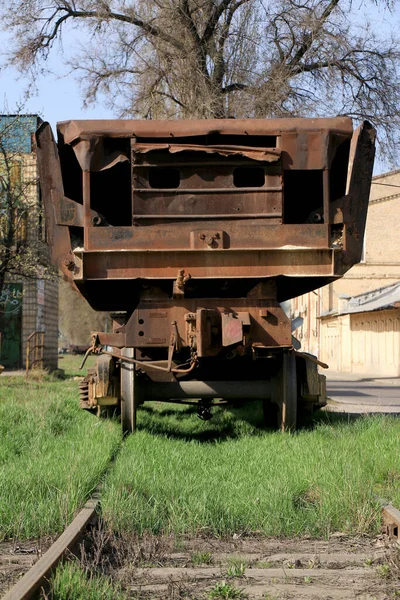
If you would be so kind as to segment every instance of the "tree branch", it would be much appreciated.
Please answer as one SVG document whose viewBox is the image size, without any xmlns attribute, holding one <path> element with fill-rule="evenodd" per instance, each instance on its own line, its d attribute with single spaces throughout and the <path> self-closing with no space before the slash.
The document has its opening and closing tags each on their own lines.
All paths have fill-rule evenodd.
<svg viewBox="0 0 400 600">
<path fill-rule="evenodd" d="M 220 4 L 215 4 L 210 17 L 207 22 L 203 33 L 202 40 L 207 44 L 213 35 L 219 20 L 224 12 L 228 7 L 231 3 L 230 11 L 233 15 L 242 5 L 252 0 L 222 0 Z"/>
<path fill-rule="evenodd" d="M 311 47 L 314 39 L 321 29 L 326 21 L 333 11 L 337 6 L 341 0 L 331 0 L 328 6 L 326 7 L 321 16 L 317 21 L 317 26 L 310 32 L 305 33 L 302 44 L 300 46 L 295 55 L 289 63 L 289 66 L 292 67 L 296 66 L 304 56 Z"/>
<path fill-rule="evenodd" d="M 249 87 L 249 86 L 245 84 L 239 83 L 232 83 L 222 88 L 221 90 L 223 94 L 228 94 L 234 91 L 242 91 L 250 88 Z"/>
<path fill-rule="evenodd" d="M 185 50 L 184 44 L 180 41 L 163 30 L 159 27 L 139 17 L 126 15 L 111 11 L 107 6 L 105 11 L 76 10 L 68 3 L 64 2 L 62 7 L 59 8 L 51 17 L 47 19 L 47 24 L 51 23 L 57 13 L 64 12 L 65 14 L 58 18 L 50 34 L 39 36 L 37 48 L 44 47 L 48 47 L 50 43 L 54 40 L 58 33 L 62 24 L 69 18 L 75 19 L 97 19 L 104 20 L 105 18 L 133 25 L 141 29 L 151 36 L 157 37 L 181 51 Z"/>
</svg>

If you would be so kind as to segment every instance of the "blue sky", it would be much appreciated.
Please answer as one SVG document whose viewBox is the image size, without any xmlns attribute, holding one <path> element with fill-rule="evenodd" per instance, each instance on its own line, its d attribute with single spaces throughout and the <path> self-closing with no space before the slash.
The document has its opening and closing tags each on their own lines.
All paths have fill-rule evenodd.
<svg viewBox="0 0 400 600">
<path fill-rule="evenodd" d="M 94 119 L 113 118 L 117 116 L 98 102 L 94 107 L 84 108 L 81 94 L 78 84 L 63 64 L 63 56 L 68 53 L 63 48 L 72 48 L 83 40 L 84 34 L 78 36 L 66 30 L 63 40 L 63 47 L 56 43 L 46 64 L 47 69 L 51 73 L 42 75 L 34 81 L 35 92 L 29 99 L 25 101 L 25 92 L 32 85 L 28 77 L 22 77 L 16 69 L 2 67 L 2 58 L 0 53 L 0 112 L 14 112 L 18 106 L 23 106 L 23 112 L 37 114 L 50 123 L 55 131 L 56 122 L 73 119 Z M 10 40 L 8 35 L 0 30 L 0 48 L 7 48 Z"/>
</svg>

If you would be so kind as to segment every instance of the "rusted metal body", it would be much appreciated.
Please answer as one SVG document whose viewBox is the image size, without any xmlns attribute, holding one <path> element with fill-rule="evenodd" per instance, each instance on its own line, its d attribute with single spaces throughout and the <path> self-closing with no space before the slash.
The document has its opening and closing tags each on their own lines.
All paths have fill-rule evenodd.
<svg viewBox="0 0 400 600">
<path fill-rule="evenodd" d="M 354 133 L 351 118 L 340 117 L 329 119 L 161 121 L 69 121 L 58 124 L 58 146 L 47 123 L 37 131 L 38 163 L 53 261 L 94 308 L 117 313 L 113 333 L 96 332 L 93 348 L 113 346 L 113 363 L 131 362 L 128 379 L 140 373 L 144 381 L 158 382 L 173 383 L 183 378 L 201 381 L 249 381 L 248 391 L 251 396 L 250 381 L 273 381 L 270 397 L 279 405 L 281 424 L 285 426 L 285 402 L 278 399 L 296 393 L 283 381 L 300 368 L 303 372 L 304 396 L 316 400 L 321 393 L 305 393 L 314 386 L 316 367 L 299 367 L 307 359 L 293 355 L 291 325 L 279 303 L 337 279 L 360 259 L 373 163 L 375 131 L 366 121 Z M 292 427 L 295 414 L 286 420 Z M 93 405 L 97 397 L 88 391 Z M 99 383 L 103 375 L 92 375 Z M 149 397 L 142 391 L 141 401 Z"/>
</svg>

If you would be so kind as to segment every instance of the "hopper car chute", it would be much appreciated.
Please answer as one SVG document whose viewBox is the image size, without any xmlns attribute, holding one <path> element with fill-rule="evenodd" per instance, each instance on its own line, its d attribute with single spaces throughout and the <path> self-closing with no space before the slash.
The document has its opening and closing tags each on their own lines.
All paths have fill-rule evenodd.
<svg viewBox="0 0 400 600">
<path fill-rule="evenodd" d="M 148 400 L 197 403 L 199 415 L 207 419 L 212 405 L 257 398 L 263 399 L 266 419 L 284 430 L 294 428 L 299 412 L 325 403 L 325 378 L 318 374 L 316 359 L 295 349 L 290 320 L 279 303 L 320 287 L 344 275 L 361 256 L 373 164 L 375 131 L 367 121 L 354 131 L 350 117 L 328 119 L 225 120 L 179 121 L 70 121 L 59 123 L 57 145 L 47 122 L 37 130 L 37 159 L 47 227 L 47 235 L 53 261 L 93 308 L 111 312 L 114 324 L 112 332 L 93 332 L 91 351 L 98 354 L 96 365 L 81 384 L 81 407 L 93 410 L 120 407 L 124 431 L 135 430 L 137 405 Z"/>
</svg>

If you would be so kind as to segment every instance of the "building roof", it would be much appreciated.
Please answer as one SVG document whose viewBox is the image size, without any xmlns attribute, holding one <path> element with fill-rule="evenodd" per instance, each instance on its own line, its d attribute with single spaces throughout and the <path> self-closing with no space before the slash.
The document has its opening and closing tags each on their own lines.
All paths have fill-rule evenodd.
<svg viewBox="0 0 400 600">
<path fill-rule="evenodd" d="M 331 311 L 323 314 L 320 316 L 331 316 L 339 314 L 348 314 L 369 312 L 391 308 L 400 308 L 400 281 L 398 283 L 349 298 L 344 307 L 339 310 Z"/>
</svg>

